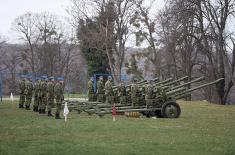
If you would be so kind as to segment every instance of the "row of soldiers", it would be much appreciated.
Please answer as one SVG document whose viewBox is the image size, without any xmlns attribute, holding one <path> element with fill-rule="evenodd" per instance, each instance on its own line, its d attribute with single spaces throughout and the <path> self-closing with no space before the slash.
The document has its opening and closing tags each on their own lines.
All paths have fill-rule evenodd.
<svg viewBox="0 0 235 155">
<path fill-rule="evenodd" d="M 55 117 L 56 119 L 60 119 L 60 113 L 63 99 L 64 99 L 63 93 L 64 87 L 63 80 L 62 78 L 58 78 L 56 82 L 54 77 L 47 78 L 47 76 L 38 77 L 37 76 L 36 81 L 33 85 L 32 78 L 23 76 L 20 82 L 19 83 L 20 96 L 19 103 L 19 108 L 25 108 L 26 110 L 30 110 L 30 106 L 32 101 L 33 96 L 34 96 L 34 100 L 33 109 L 34 112 L 39 112 L 39 114 L 46 114 L 46 108 L 47 110 L 47 115 L 52 118 L 52 107 L 54 107 L 54 99 L 56 102 L 55 107 L 56 105 Z"/>
<path fill-rule="evenodd" d="M 120 83 L 117 89 L 116 94 L 114 92 L 112 83 L 112 77 L 109 76 L 107 81 L 106 81 L 104 85 L 103 77 L 101 75 L 97 83 L 97 88 L 95 93 L 94 88 L 94 81 L 93 76 L 88 82 L 88 101 L 92 101 L 105 102 L 109 104 L 113 104 L 114 103 L 115 95 L 117 96 L 119 100 L 117 101 L 121 104 L 125 104 L 127 103 L 129 98 L 128 97 L 127 88 L 123 82 Z M 140 100 L 140 93 L 142 88 L 140 88 L 137 84 L 137 79 L 134 79 L 130 87 L 130 94 L 132 106 L 139 104 Z M 154 94 L 154 88 L 152 82 L 152 80 L 149 80 L 147 84 L 144 87 L 144 98 L 146 105 L 147 106 L 151 105 L 155 97 Z"/>
</svg>

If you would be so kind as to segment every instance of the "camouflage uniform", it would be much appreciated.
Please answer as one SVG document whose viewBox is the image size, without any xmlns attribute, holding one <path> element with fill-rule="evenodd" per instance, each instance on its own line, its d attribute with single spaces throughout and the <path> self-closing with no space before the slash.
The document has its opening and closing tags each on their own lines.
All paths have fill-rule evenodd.
<svg viewBox="0 0 235 155">
<path fill-rule="evenodd" d="M 40 85 L 40 81 L 38 81 L 35 83 L 34 90 L 34 100 L 33 111 L 38 112 L 39 100 L 39 93 L 40 87 L 39 89 Z"/>
<path fill-rule="evenodd" d="M 131 96 L 132 106 L 134 106 L 138 104 L 138 96 L 139 88 L 137 84 L 135 83 L 134 82 L 131 86 Z"/>
<path fill-rule="evenodd" d="M 47 106 L 48 116 L 52 116 L 51 112 L 52 108 L 52 107 L 54 104 L 54 85 L 53 81 L 51 81 L 47 83 L 48 98 Z"/>
<path fill-rule="evenodd" d="M 126 104 L 126 93 L 127 95 L 125 86 L 122 82 L 118 88 L 118 95 L 120 99 L 120 104 Z"/>
<path fill-rule="evenodd" d="M 56 113 L 55 118 L 58 119 L 60 118 L 60 114 L 63 98 L 64 100 L 63 91 L 63 87 L 62 83 L 58 83 L 60 82 L 56 83 L 56 84 L 54 88 L 55 97 L 56 101 Z"/>
<path fill-rule="evenodd" d="M 104 87 L 103 80 L 99 80 L 97 83 L 97 101 L 100 102 L 104 102 Z"/>
<path fill-rule="evenodd" d="M 43 112 L 42 111 L 41 109 L 43 100 L 42 99 L 42 86 L 41 88 L 42 84 L 42 81 L 39 81 L 38 84 L 38 104 L 39 102 L 38 109 L 39 113 Z"/>
<path fill-rule="evenodd" d="M 147 107 L 151 105 L 152 104 L 153 96 L 153 88 L 152 84 L 147 84 L 145 87 L 145 97 L 146 105 Z"/>
<path fill-rule="evenodd" d="M 111 80 L 108 80 L 105 84 L 105 91 L 106 103 L 111 104 L 115 103 L 114 102 L 113 92 Z"/>
<path fill-rule="evenodd" d="M 29 110 L 30 109 L 30 105 L 32 101 L 33 91 L 34 87 L 33 89 L 33 83 L 29 80 L 28 79 L 25 83 L 25 87 L 26 87 L 25 91 L 26 99 L 26 109 Z"/>
<path fill-rule="evenodd" d="M 94 81 L 90 80 L 88 82 L 87 88 L 88 86 L 88 101 L 93 101 L 94 99 L 94 93 L 93 82 Z"/>
<path fill-rule="evenodd" d="M 41 103 L 39 109 L 39 113 L 44 114 L 46 113 L 47 97 L 47 82 L 46 81 L 42 81 L 40 85 L 40 91 Z"/>
<path fill-rule="evenodd" d="M 24 79 L 19 82 L 19 87 L 20 93 L 19 91 L 20 96 L 19 103 L 19 108 L 23 108 L 24 107 L 25 99 L 26 95 L 25 97 L 25 87 L 26 89 L 25 84 L 25 80 Z"/>
</svg>

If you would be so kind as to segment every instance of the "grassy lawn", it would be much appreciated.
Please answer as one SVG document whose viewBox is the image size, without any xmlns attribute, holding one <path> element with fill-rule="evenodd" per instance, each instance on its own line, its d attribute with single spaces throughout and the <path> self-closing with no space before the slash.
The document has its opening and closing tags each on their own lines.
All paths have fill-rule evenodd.
<svg viewBox="0 0 235 155">
<path fill-rule="evenodd" d="M 226 106 L 214 105 L 203 102 L 179 102 L 183 113 L 179 119 L 166 119 L 128 118 L 120 115 L 115 123 L 109 114 L 103 118 L 99 118 L 95 116 L 88 116 L 84 114 L 79 115 L 75 112 L 70 113 L 68 122 L 65 123 L 63 119 L 57 120 L 29 111 L 17 109 L 17 104 L 12 104 L 5 100 L 0 106 L 0 154 L 5 155 L 22 155 L 31 154 L 40 155 L 44 154 L 61 155 L 73 154 L 90 155 L 138 155 L 168 155 L 172 154 L 176 155 L 180 155 L 184 154 L 189 155 L 193 154 L 198 155 L 231 155 L 235 154 L 235 106 Z"/>
</svg>

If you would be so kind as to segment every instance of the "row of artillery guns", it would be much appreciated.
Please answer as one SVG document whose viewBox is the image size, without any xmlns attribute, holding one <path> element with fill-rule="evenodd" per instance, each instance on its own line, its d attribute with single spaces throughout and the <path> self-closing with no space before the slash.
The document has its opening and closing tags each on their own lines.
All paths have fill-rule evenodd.
<svg viewBox="0 0 235 155">
<path fill-rule="evenodd" d="M 140 88 L 138 93 L 137 98 L 138 103 L 134 105 L 131 102 L 131 98 L 130 89 L 131 85 L 126 85 L 126 99 L 127 99 L 125 103 L 120 103 L 119 100 L 120 96 L 118 96 L 118 86 L 113 86 L 114 97 L 115 103 L 111 105 L 111 104 L 100 102 L 94 102 L 69 100 L 65 100 L 68 104 L 70 110 L 76 110 L 79 114 L 84 111 L 90 115 L 95 114 L 102 117 L 106 114 L 112 114 L 113 106 L 115 106 L 116 113 L 121 114 L 126 114 L 131 115 L 131 114 L 144 116 L 148 117 L 171 118 L 178 118 L 181 113 L 181 109 L 179 105 L 176 101 L 190 96 L 193 91 L 212 85 L 217 84 L 224 79 L 223 78 L 210 82 L 205 82 L 205 77 L 200 77 L 189 80 L 188 76 L 177 79 L 169 78 L 161 81 L 157 78 L 153 80 L 153 97 L 151 100 L 151 104 L 146 105 L 145 100 L 145 94 L 144 87 L 149 81 L 143 80 L 136 83 Z"/>
</svg>

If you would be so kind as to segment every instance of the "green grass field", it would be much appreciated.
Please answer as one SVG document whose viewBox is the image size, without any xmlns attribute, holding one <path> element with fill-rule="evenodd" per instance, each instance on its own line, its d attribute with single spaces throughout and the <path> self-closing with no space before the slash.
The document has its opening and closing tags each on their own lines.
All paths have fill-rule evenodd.
<svg viewBox="0 0 235 155">
<path fill-rule="evenodd" d="M 65 93 L 64 96 L 66 98 L 87 98 L 87 94 L 71 94 Z"/>
<path fill-rule="evenodd" d="M 182 155 L 184 154 L 189 155 L 193 154 L 198 155 L 235 155 L 235 106 L 224 106 L 209 104 L 205 102 L 179 102 L 183 113 L 179 119 L 167 119 L 129 118 L 122 116 L 117 117 L 117 121 L 113 123 L 112 118 L 109 114 L 103 118 L 99 118 L 95 116 L 88 116 L 85 114 L 79 115 L 75 112 L 70 113 L 68 122 L 65 123 L 63 119 L 57 120 L 29 111 L 17 109 L 17 104 L 12 104 L 6 101 L 0 104 L 0 155 L 25 155 L 30 154 L 41 155 L 45 154 L 58 155 L 76 154 L 85 155 L 155 155 Z"/>
</svg>

